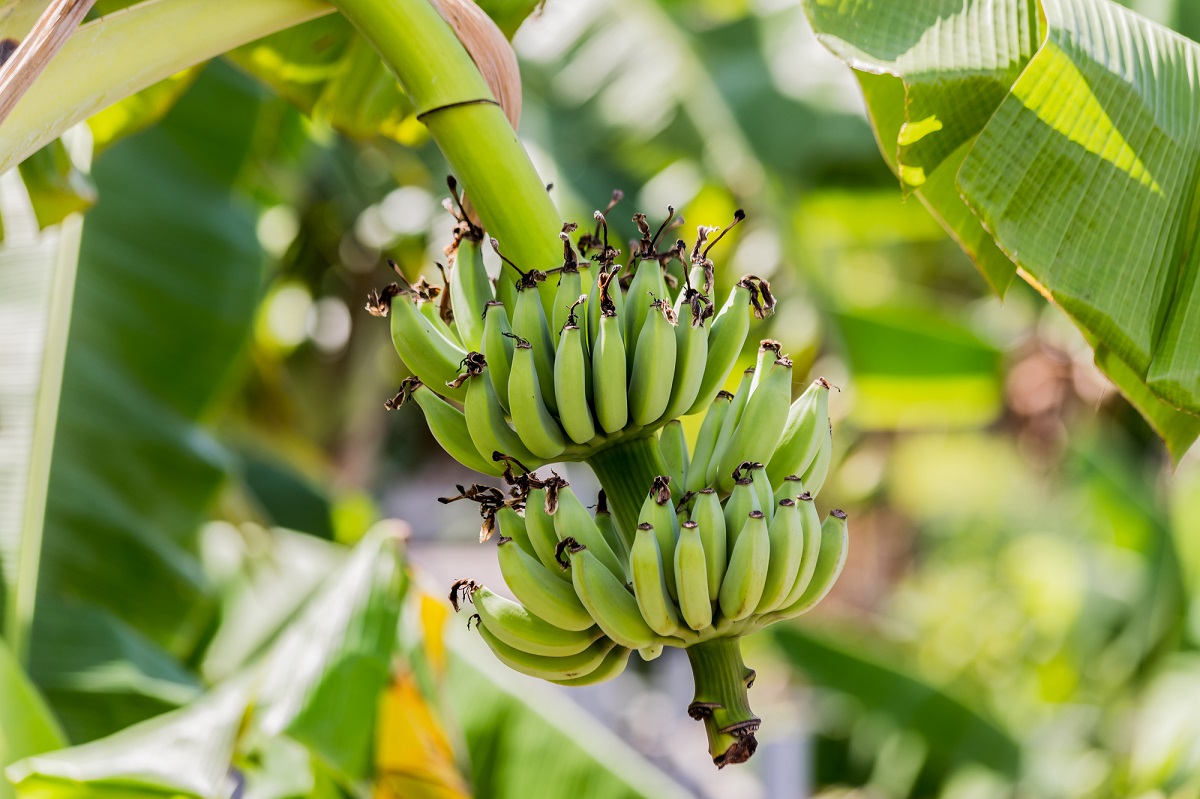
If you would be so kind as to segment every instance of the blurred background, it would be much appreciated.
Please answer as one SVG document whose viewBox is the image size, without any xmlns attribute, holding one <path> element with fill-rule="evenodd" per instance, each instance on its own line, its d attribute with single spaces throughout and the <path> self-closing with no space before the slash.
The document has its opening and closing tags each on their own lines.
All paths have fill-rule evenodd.
<svg viewBox="0 0 1200 799">
<path fill-rule="evenodd" d="M 336 44 L 308 62 L 299 59 L 284 33 L 185 76 L 166 119 L 96 157 L 97 222 L 129 212 L 120 199 L 145 190 L 128 171 L 163 148 L 236 129 L 240 156 L 234 164 L 202 164 L 228 177 L 238 211 L 253 220 L 234 255 L 264 264 L 258 285 L 243 284 L 250 338 L 201 418 L 225 461 L 199 537 L 203 575 L 228 620 L 233 604 L 282 620 L 294 610 L 257 581 L 254 562 L 303 563 L 309 548 L 353 543 L 378 519 L 404 519 L 414 583 L 408 611 L 440 630 L 471 676 L 450 677 L 436 710 L 450 765 L 479 796 L 533 796 L 546 763 L 591 751 L 586 782 L 543 784 L 544 796 L 855 797 L 1200 797 L 1200 459 L 1195 451 L 1174 469 L 1158 439 L 1091 364 L 1091 350 L 1064 316 L 1018 280 L 1002 303 L 916 199 L 906 202 L 877 149 L 851 72 L 819 46 L 793 0 L 548 0 L 515 37 L 525 86 L 522 138 L 566 219 L 586 220 L 619 187 L 627 197 L 609 217 L 628 239 L 635 210 L 660 218 L 669 203 L 682 211 L 688 240 L 698 224 L 725 224 L 740 207 L 749 217 L 717 250 L 719 296 L 746 271 L 769 278 L 780 300 L 776 315 L 751 330 L 746 366 L 759 338 L 778 338 L 796 363 L 797 391 L 818 375 L 833 383 L 835 466 L 820 503 L 850 512 L 852 554 L 839 584 L 816 612 L 746 640 L 746 660 L 759 672 L 752 703 L 764 720 L 759 753 L 748 765 L 716 772 L 707 759 L 702 730 L 683 712 L 692 694 L 685 657 L 673 651 L 602 686 L 568 691 L 503 670 L 450 612 L 443 596 L 453 578 L 470 577 L 501 586 L 492 545 L 478 545 L 473 509 L 435 502 L 472 477 L 440 451 L 415 408 L 383 411 L 405 373 L 390 344 L 386 324 L 362 311 L 368 290 L 389 282 L 386 257 L 434 282 L 453 219 L 441 209 L 447 166 L 387 79 L 350 97 L 337 89 L 357 55 L 339 19 L 308 24 Z M 152 698 L 121 716 L 88 711 L 88 688 L 37 678 L 76 743 L 177 705 L 187 693 L 130 688 Z M 221 622 L 175 647 L 197 685 L 217 681 L 245 657 L 254 635 Z M 1135 9 L 1197 38 L 1200 21 L 1191 0 L 1142 0 Z M 525 709 L 480 709 L 500 692 Z M 584 466 L 559 468 L 579 485 L 592 479 Z"/>
</svg>

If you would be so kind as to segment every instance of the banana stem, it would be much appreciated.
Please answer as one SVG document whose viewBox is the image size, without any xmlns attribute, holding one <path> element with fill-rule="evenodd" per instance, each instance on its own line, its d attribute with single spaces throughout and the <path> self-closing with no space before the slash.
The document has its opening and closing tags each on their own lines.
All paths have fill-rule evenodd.
<svg viewBox="0 0 1200 799">
<path fill-rule="evenodd" d="M 604 490 L 618 528 L 631 548 L 642 505 L 648 494 L 655 477 L 668 474 L 667 467 L 659 449 L 656 438 L 651 434 L 624 442 L 594 454 L 586 461 L 596 475 Z"/>
<path fill-rule="evenodd" d="M 550 270 L 562 264 L 562 246 L 558 236 L 563 222 L 522 145 L 473 61 L 450 27 L 427 0 L 334 0 L 334 5 L 357 27 L 396 75 L 468 195 L 489 234 L 500 242 L 503 253 L 522 269 Z M 543 300 L 552 300 L 553 289 L 542 288 Z"/>
<path fill-rule="evenodd" d="M 723 637 L 692 645 L 686 650 L 692 668 L 695 686 L 695 697 L 688 714 L 704 722 L 708 738 L 710 754 L 718 768 L 747 761 L 757 749 L 755 734 L 761 722 L 749 707 L 747 691 L 753 683 L 755 673 L 745 665 L 740 652 L 740 637 Z"/>
</svg>

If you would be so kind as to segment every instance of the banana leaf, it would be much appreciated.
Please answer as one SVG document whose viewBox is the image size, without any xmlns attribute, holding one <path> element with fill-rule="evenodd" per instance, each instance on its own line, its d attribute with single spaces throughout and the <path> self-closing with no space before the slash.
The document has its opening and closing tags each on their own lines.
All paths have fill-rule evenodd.
<svg viewBox="0 0 1200 799">
<path fill-rule="evenodd" d="M 1192 78 L 1200 64 L 1200 46 L 1108 0 L 1005 0 L 1001 2 L 922 0 L 901 4 L 864 0 L 838 3 L 808 0 L 804 4 L 820 41 L 858 72 L 882 150 L 907 191 L 915 191 L 966 249 L 994 289 L 1002 294 L 1015 269 L 1071 317 L 1097 349 L 1097 363 L 1156 428 L 1176 460 L 1194 443 L 1200 428 L 1180 414 L 1200 415 L 1200 304 L 1193 301 L 1200 275 L 1195 257 L 1200 209 L 1193 194 L 1200 160 L 1200 128 L 1195 125 L 1200 89 Z M 996 249 L 1012 261 L 1005 266 Z"/>
</svg>

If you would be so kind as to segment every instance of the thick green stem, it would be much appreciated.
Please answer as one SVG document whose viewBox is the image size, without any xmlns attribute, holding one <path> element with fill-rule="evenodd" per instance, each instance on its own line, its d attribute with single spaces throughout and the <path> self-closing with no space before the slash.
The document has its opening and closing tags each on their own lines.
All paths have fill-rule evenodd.
<svg viewBox="0 0 1200 799">
<path fill-rule="evenodd" d="M 611 510 L 618 526 L 630 545 L 642 505 L 648 494 L 655 477 L 669 474 L 654 435 L 649 435 L 627 441 L 596 453 L 587 459 L 605 492 Z"/>
<path fill-rule="evenodd" d="M 686 650 L 692 668 L 695 686 L 694 701 L 689 707 L 689 715 L 704 722 L 708 738 L 710 753 L 717 767 L 744 762 L 753 755 L 757 747 L 755 734 L 761 722 L 749 708 L 748 689 L 753 684 L 755 673 L 745 665 L 740 652 L 740 637 L 723 637 L 692 645 Z"/>
<path fill-rule="evenodd" d="M 558 237 L 562 221 L 528 156 L 476 66 L 451 29 L 427 0 L 335 0 L 335 4 L 370 42 L 398 78 L 468 195 L 489 234 L 500 242 L 503 253 L 522 269 L 550 270 L 562 264 L 562 246 Z"/>
</svg>

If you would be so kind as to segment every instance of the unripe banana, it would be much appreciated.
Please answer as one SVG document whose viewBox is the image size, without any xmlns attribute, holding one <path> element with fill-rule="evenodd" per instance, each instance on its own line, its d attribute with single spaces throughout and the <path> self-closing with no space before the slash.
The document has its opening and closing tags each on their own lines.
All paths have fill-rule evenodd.
<svg viewBox="0 0 1200 799">
<path fill-rule="evenodd" d="M 497 476 L 503 473 L 502 466 L 482 457 L 472 441 L 463 411 L 455 407 L 415 378 L 410 378 L 405 381 L 400 393 L 386 405 L 389 409 L 398 408 L 410 396 L 421 408 L 431 433 L 445 451 L 465 466 L 481 473 Z"/>
<path fill-rule="evenodd" d="M 380 312 L 390 315 L 391 337 L 396 350 L 405 364 L 422 383 L 435 387 L 437 391 L 460 401 L 465 397 L 465 388 L 449 388 L 446 384 L 455 380 L 459 372 L 460 365 L 467 353 L 457 343 L 438 332 L 407 295 L 397 294 L 391 298 L 389 310 Z"/>
<path fill-rule="evenodd" d="M 607 655 L 615 646 L 614 642 L 606 638 L 600 638 L 581 653 L 565 657 L 551 657 L 531 654 L 512 647 L 500 640 L 484 626 L 480 625 L 476 629 L 498 659 L 510 668 L 526 675 L 550 681 L 572 680 L 589 675 L 601 667 Z"/>
<path fill-rule="evenodd" d="M 435 331 L 456 346 L 462 348 L 462 342 L 457 332 L 447 324 L 441 315 L 441 304 L 434 300 L 435 294 L 430 296 L 418 295 L 415 301 L 416 307 L 418 311 Z"/>
<path fill-rule="evenodd" d="M 772 488 L 766 475 L 766 471 L 761 462 L 752 462 L 748 468 L 754 490 L 758 499 L 759 506 L 765 514 L 769 525 L 773 519 L 776 502 L 773 497 Z"/>
<path fill-rule="evenodd" d="M 682 524 L 675 552 L 674 567 L 680 610 L 684 620 L 692 630 L 700 631 L 710 626 L 712 621 L 712 603 L 710 599 L 706 553 L 697 522 L 689 520 Z"/>
<path fill-rule="evenodd" d="M 724 449 L 716 475 L 716 486 L 720 492 L 731 491 L 733 484 L 732 473 L 740 463 L 748 461 L 765 461 L 769 459 L 777 444 L 787 418 L 790 395 L 792 364 L 786 357 L 781 357 L 769 367 L 769 372 L 758 389 L 749 396 L 738 424 Z M 771 491 L 768 484 L 768 498 Z"/>
<path fill-rule="evenodd" d="M 728 550 L 731 555 L 742 528 L 749 513 L 753 511 L 762 512 L 762 506 L 752 478 L 748 476 L 744 476 L 737 480 L 730 496 L 725 505 L 724 516 L 726 527 L 728 543 Z"/>
<path fill-rule="evenodd" d="M 782 356 L 782 345 L 778 341 L 771 339 L 765 339 L 760 342 L 755 367 L 755 376 L 751 385 L 751 397 L 755 393 L 760 383 L 768 373 L 772 364 Z M 789 403 L 790 401 L 790 388 L 789 390 Z"/>
<path fill-rule="evenodd" d="M 470 599 L 479 615 L 483 626 L 505 644 L 527 653 L 553 657 L 566 657 L 581 653 L 604 634 L 596 626 L 580 631 L 564 630 L 536 616 L 523 606 L 498 595 L 483 586 L 477 586 L 470 592 Z"/>
<path fill-rule="evenodd" d="M 755 612 L 759 616 L 783 606 L 796 581 L 803 558 L 805 541 L 800 510 L 795 499 L 785 498 L 778 503 L 774 517 L 769 526 L 770 550 L 770 561 L 763 591 Z"/>
<path fill-rule="evenodd" d="M 559 273 L 559 281 L 556 289 L 553 308 L 550 323 L 550 333 L 552 337 L 556 336 L 568 322 L 570 317 L 574 316 L 574 311 L 583 292 L 580 272 L 577 267 L 569 268 L 564 267 Z M 586 316 L 583 323 L 575 322 L 582 330 L 582 338 L 586 352 Z"/>
<path fill-rule="evenodd" d="M 500 540 L 510 540 L 516 543 L 517 547 L 536 560 L 536 553 L 529 538 L 524 519 L 510 506 L 504 505 L 496 513 L 496 523 L 500 536 Z"/>
<path fill-rule="evenodd" d="M 529 342 L 519 337 L 516 341 L 509 385 L 509 399 L 514 426 L 529 451 L 539 458 L 551 460 L 561 454 L 566 447 L 566 442 L 561 429 L 543 400 L 544 395 L 535 363 L 535 354 Z M 537 303 L 536 294 L 530 293 L 525 305 Z"/>
<path fill-rule="evenodd" d="M 525 520 L 528 536 L 539 561 L 551 572 L 565 582 L 571 582 L 571 575 L 563 569 L 561 563 L 556 557 L 556 551 L 559 541 L 553 517 L 546 509 L 548 494 L 545 488 L 533 488 L 526 497 Z M 557 492 L 551 499 L 551 510 L 557 510 Z"/>
<path fill-rule="evenodd" d="M 656 659 L 661 655 L 664 648 L 662 644 L 654 644 L 650 646 L 641 648 L 637 651 L 644 662 L 648 662 Z"/>
<path fill-rule="evenodd" d="M 654 479 L 651 489 L 643 503 L 638 520 L 639 525 L 648 524 L 654 529 L 658 542 L 660 553 L 664 563 L 673 563 L 675 544 L 678 537 L 678 520 L 672 500 L 669 476 L 659 476 Z M 673 569 L 663 571 L 669 594 L 673 599 L 677 596 Z"/>
<path fill-rule="evenodd" d="M 688 466 L 685 488 L 690 492 L 698 492 L 708 484 L 706 474 L 724 420 L 731 406 L 734 395 L 720 390 L 709 408 L 702 423 L 697 437 L 695 449 Z"/>
<path fill-rule="evenodd" d="M 509 426 L 489 375 L 490 367 L 481 353 L 470 353 L 468 357 L 467 395 L 464 401 L 464 414 L 472 441 L 481 457 L 490 460 L 493 452 L 498 452 L 516 459 L 532 469 L 538 468 L 543 462 L 526 447 L 518 433 Z"/>
<path fill-rule="evenodd" d="M 785 608 L 794 605 L 808 588 L 816 569 L 822 542 L 821 521 L 811 494 L 806 491 L 797 496 L 797 509 L 800 517 L 803 542 L 803 551 L 795 582 L 780 607 Z"/>
<path fill-rule="evenodd" d="M 635 598 L 617 578 L 588 550 L 573 539 L 569 538 L 561 542 L 564 554 L 569 554 L 573 584 L 580 600 L 606 635 L 618 644 L 633 649 L 638 649 L 658 643 L 657 637 L 642 616 Z"/>
<path fill-rule="evenodd" d="M 641 327 L 631 371 L 628 394 L 631 420 L 635 424 L 645 426 L 657 421 L 663 414 L 670 399 L 676 359 L 675 324 L 674 312 L 665 300 L 656 301 Z M 653 269 L 659 270 L 656 262 Z"/>
<path fill-rule="evenodd" d="M 652 630 L 662 636 L 672 636 L 680 631 L 680 621 L 673 602 L 667 591 L 666 574 L 668 570 L 664 565 L 654 528 L 649 524 L 639 524 L 630 555 L 631 573 L 635 597 L 643 618 Z"/>
<path fill-rule="evenodd" d="M 689 464 L 687 445 L 681 422 L 676 419 L 671 419 L 661 430 L 659 434 L 659 448 L 673 482 L 676 486 L 684 486 L 686 482 L 686 471 Z"/>
<path fill-rule="evenodd" d="M 777 485 L 787 476 L 803 474 L 816 457 L 822 441 L 821 433 L 829 428 L 828 404 L 829 400 L 829 383 L 823 378 L 817 378 L 790 407 L 786 423 L 778 444 L 767 466 L 768 476 L 772 484 Z"/>
<path fill-rule="evenodd" d="M 805 613 L 821 601 L 833 587 L 844 566 L 848 550 L 848 529 L 845 512 L 835 508 L 821 525 L 821 546 L 813 576 L 808 586 L 799 599 L 778 613 L 782 618 L 789 618 Z"/>
<path fill-rule="evenodd" d="M 630 544 L 616 527 L 615 521 L 607 506 L 607 500 L 605 491 L 599 491 L 594 519 L 596 525 L 621 563 L 629 564 Z M 628 567 L 625 574 L 626 582 L 629 578 Z"/>
<path fill-rule="evenodd" d="M 484 264 L 480 240 L 464 237 L 459 241 L 449 276 L 449 291 L 455 326 L 464 346 L 470 350 L 482 351 L 484 323 L 484 314 L 487 303 L 494 300 L 494 291 Z"/>
<path fill-rule="evenodd" d="M 760 511 L 751 511 L 737 536 L 719 594 L 719 602 L 722 614 L 730 620 L 737 621 L 748 617 L 754 612 L 761 598 L 768 571 L 771 553 L 768 527 L 765 515 Z"/>
<path fill-rule="evenodd" d="M 585 676 L 566 680 L 551 680 L 554 684 L 571 687 L 578 687 L 598 684 L 612 679 L 618 676 L 625 670 L 632 650 L 625 647 L 615 646 L 605 657 L 601 664 L 593 671 Z"/>
<path fill-rule="evenodd" d="M 623 563 L 617 556 L 587 510 L 569 486 L 563 486 L 558 491 L 558 505 L 553 515 L 555 529 L 559 542 L 571 537 L 587 548 L 618 580 L 625 581 L 626 571 Z"/>
<path fill-rule="evenodd" d="M 750 386 L 753 381 L 755 371 L 754 367 L 750 367 L 743 374 L 737 391 L 725 416 L 710 458 L 706 476 L 706 483 L 716 486 L 720 478 L 720 470 L 726 450 L 737 428 L 750 396 Z"/>
<path fill-rule="evenodd" d="M 705 312 L 711 312 L 711 306 L 707 304 L 707 299 L 690 289 L 685 289 L 681 293 L 675 309 L 677 323 L 675 328 L 676 358 L 670 398 L 663 416 L 672 420 L 683 415 L 691 409 L 701 388 L 708 357 L 708 330 L 703 326 Z"/>
<path fill-rule="evenodd" d="M 814 496 L 818 495 L 828 476 L 832 457 L 832 428 L 827 428 L 820 437 L 820 445 L 816 456 L 802 475 L 802 480 L 807 490 Z"/>
<path fill-rule="evenodd" d="M 562 329 L 554 366 L 554 385 L 558 408 L 559 420 L 565 433 L 576 443 L 584 444 L 592 440 L 596 434 L 587 393 L 587 375 L 591 370 L 591 362 L 587 357 L 580 327 L 569 322 Z"/>
<path fill-rule="evenodd" d="M 557 402 L 553 392 L 554 382 L 553 364 L 555 353 L 555 344 L 550 332 L 540 296 L 535 283 L 531 285 L 524 281 L 518 286 L 527 286 L 519 290 L 512 321 L 513 334 L 531 343 L 533 359 L 543 402 L 551 413 L 557 413 Z M 519 357 L 514 350 L 514 361 Z"/>
<path fill-rule="evenodd" d="M 778 485 L 773 494 L 773 498 L 776 503 L 785 498 L 796 498 L 805 491 L 802 480 L 799 476 L 793 474 L 785 477 Z"/>
<path fill-rule="evenodd" d="M 703 377 L 696 398 L 687 415 L 699 412 L 709 405 L 716 394 L 723 386 L 740 354 L 749 330 L 751 289 L 739 282 L 732 290 L 727 301 L 710 325 L 707 347 L 707 360 Z"/>
<path fill-rule="evenodd" d="M 641 346 L 641 332 L 651 311 L 651 303 L 663 299 L 667 292 L 662 270 L 657 259 L 643 259 L 636 265 L 634 275 L 627 292 L 628 308 L 624 316 L 624 340 L 627 344 L 627 350 L 630 356 L 636 358 L 636 349 Z"/>
<path fill-rule="evenodd" d="M 620 330 L 620 319 L 614 314 L 605 313 L 600 317 L 598 333 L 592 355 L 594 401 L 597 421 L 606 433 L 616 433 L 626 426 L 629 416 L 626 386 L 626 358 Z"/>
<path fill-rule="evenodd" d="M 484 321 L 483 344 L 482 351 L 488 362 L 489 377 L 501 406 L 505 412 L 509 413 L 509 380 L 514 347 L 512 332 L 504 304 L 498 301 L 493 301 L 486 304 Z"/>
<path fill-rule="evenodd" d="M 705 488 L 698 493 L 694 501 L 691 518 L 698 526 L 698 534 L 704 550 L 708 591 L 708 597 L 711 602 L 717 602 L 728 561 L 728 543 L 725 517 L 719 498 L 714 489 Z"/>
<path fill-rule="evenodd" d="M 552 571 L 507 538 L 501 536 L 497 552 L 500 569 L 506 583 L 518 600 L 537 616 L 564 630 L 579 631 L 588 630 L 594 626 L 594 621 L 578 599 L 570 582 L 565 582 L 559 575 L 570 576 L 556 564 Z"/>
</svg>

